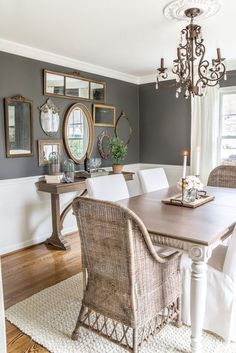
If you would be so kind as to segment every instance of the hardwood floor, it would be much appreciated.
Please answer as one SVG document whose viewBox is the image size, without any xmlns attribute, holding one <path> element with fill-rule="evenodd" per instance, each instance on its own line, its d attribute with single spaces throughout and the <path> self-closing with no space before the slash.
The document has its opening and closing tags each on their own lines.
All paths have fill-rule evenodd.
<svg viewBox="0 0 236 353">
<path fill-rule="evenodd" d="M 47 248 L 44 244 L 37 245 L 2 257 L 2 268 L 5 309 L 24 299 L 42 290 L 76 274 L 81 271 L 81 263 L 80 240 L 77 233 L 66 237 L 71 246 L 71 250 L 64 251 Z M 48 351 L 35 343 L 14 326 L 6 321 L 7 337 L 7 353 L 46 353 Z"/>
</svg>

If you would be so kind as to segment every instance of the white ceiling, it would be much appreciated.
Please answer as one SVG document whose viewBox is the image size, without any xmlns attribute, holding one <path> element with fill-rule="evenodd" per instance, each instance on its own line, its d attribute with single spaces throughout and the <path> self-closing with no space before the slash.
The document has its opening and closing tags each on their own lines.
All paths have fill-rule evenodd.
<svg viewBox="0 0 236 353">
<path fill-rule="evenodd" d="M 161 57 L 166 58 L 166 63 L 170 66 L 176 55 L 176 48 L 180 35 L 180 30 L 188 23 L 186 22 L 166 19 L 163 14 L 163 8 L 170 1 L 162 0 L 33 0 L 0 0 L 1 19 L 0 24 L 0 38 L 9 41 L 14 42 L 73 59 L 74 62 L 81 61 L 129 75 L 135 78 L 141 78 L 148 75 L 153 75 Z M 227 58 L 228 62 L 236 60 L 235 31 L 236 0 L 221 0 L 221 11 L 213 17 L 196 22 L 202 26 L 206 49 L 206 58 L 211 59 L 215 54 L 215 48 L 220 46 L 223 55 Z M 7 50 L 2 47 L 0 42 L 0 50 Z"/>
</svg>

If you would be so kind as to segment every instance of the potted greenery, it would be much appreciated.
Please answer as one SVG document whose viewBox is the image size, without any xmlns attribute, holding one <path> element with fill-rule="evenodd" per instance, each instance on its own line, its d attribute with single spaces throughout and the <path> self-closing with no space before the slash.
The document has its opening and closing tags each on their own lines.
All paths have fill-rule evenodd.
<svg viewBox="0 0 236 353">
<path fill-rule="evenodd" d="M 127 154 L 128 150 L 128 148 L 119 137 L 114 137 L 109 140 L 109 147 L 111 155 L 113 162 L 112 169 L 113 167 L 113 173 L 117 174 L 122 172 L 123 166 L 123 164 L 121 163 L 125 158 Z"/>
</svg>

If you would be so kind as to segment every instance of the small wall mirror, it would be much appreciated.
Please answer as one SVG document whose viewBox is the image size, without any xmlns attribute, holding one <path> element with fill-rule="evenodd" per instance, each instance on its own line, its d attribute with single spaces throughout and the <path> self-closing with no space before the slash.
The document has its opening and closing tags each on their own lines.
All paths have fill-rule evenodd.
<svg viewBox="0 0 236 353">
<path fill-rule="evenodd" d="M 47 165 L 49 162 L 49 158 L 50 154 L 54 152 L 58 157 L 60 161 L 62 157 L 62 140 L 39 140 L 38 143 L 38 152 L 39 166 Z"/>
<path fill-rule="evenodd" d="M 63 127 L 63 136 L 66 149 L 68 154 L 73 161 L 78 164 L 83 163 L 86 153 L 90 156 L 93 146 L 93 126 L 92 119 L 91 115 L 86 106 L 80 103 L 72 105 L 68 110 L 65 116 Z"/>
<path fill-rule="evenodd" d="M 65 95 L 68 96 L 81 97 L 79 98 L 89 99 L 89 82 L 84 80 L 79 79 L 70 77 L 66 77 L 66 88 Z"/>
<path fill-rule="evenodd" d="M 54 104 L 50 98 L 45 102 L 47 103 L 44 104 L 39 108 L 41 112 L 40 114 L 40 118 L 41 126 L 44 132 L 49 136 L 53 136 L 58 132 L 60 121 L 59 112 L 59 108 Z"/>
<path fill-rule="evenodd" d="M 109 155 L 110 157 L 109 141 L 111 137 L 104 129 L 98 136 L 97 147 L 98 145 L 98 150 L 100 154 L 103 159 L 108 159 Z"/>
<path fill-rule="evenodd" d="M 129 120 L 124 112 L 121 112 L 120 116 L 118 117 L 116 122 L 115 125 L 115 136 L 120 138 L 124 143 L 124 144 L 128 145 L 130 141 L 132 133 L 132 129 Z"/>
<path fill-rule="evenodd" d="M 4 98 L 5 108 L 5 126 L 6 148 L 6 157 L 24 157 L 33 155 L 33 135 L 32 112 L 32 101 L 25 98 L 21 96 L 17 96 L 10 98 Z"/>
<path fill-rule="evenodd" d="M 47 93 L 51 94 L 62 95 L 63 97 L 64 93 L 64 76 L 62 75 L 52 73 L 48 72 L 46 82 L 45 81 L 46 86 L 45 88 Z"/>
<path fill-rule="evenodd" d="M 90 99 L 98 101 L 104 101 L 105 99 L 104 95 L 105 93 L 104 86 L 105 85 L 97 82 L 91 82 L 90 85 Z"/>
</svg>

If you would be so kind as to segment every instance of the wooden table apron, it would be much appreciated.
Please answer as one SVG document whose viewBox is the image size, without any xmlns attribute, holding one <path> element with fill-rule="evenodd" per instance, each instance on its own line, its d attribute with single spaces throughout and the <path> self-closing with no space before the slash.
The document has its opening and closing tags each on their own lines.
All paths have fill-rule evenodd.
<svg viewBox="0 0 236 353">
<path fill-rule="evenodd" d="M 74 183 L 70 183 L 48 184 L 44 181 L 40 181 L 36 183 L 36 185 L 39 191 L 46 192 L 51 194 L 51 205 L 52 227 L 52 235 L 44 243 L 59 249 L 65 250 L 70 249 L 70 245 L 67 241 L 63 236 L 61 232 L 63 228 L 63 223 L 66 216 L 73 206 L 71 201 L 66 208 L 61 213 L 60 208 L 60 194 L 71 192 L 79 192 L 77 196 L 83 196 L 87 193 L 85 179 L 83 178 L 76 178 Z M 134 173 L 130 172 L 122 172 L 123 175 L 126 181 L 133 180 Z"/>
<path fill-rule="evenodd" d="M 202 342 L 202 330 L 205 311 L 206 285 L 207 263 L 212 254 L 212 250 L 220 244 L 222 240 L 229 236 L 232 232 L 236 222 L 236 189 L 208 187 L 206 189 L 209 194 L 215 196 L 215 200 L 194 209 L 163 204 L 161 200 L 174 195 L 181 191 L 175 187 L 169 188 L 145 194 L 119 201 L 119 204 L 126 206 L 137 214 L 141 218 L 148 230 L 154 242 L 158 244 L 187 252 L 192 261 L 191 294 L 191 349 L 192 353 L 202 353 L 201 340 Z"/>
</svg>

